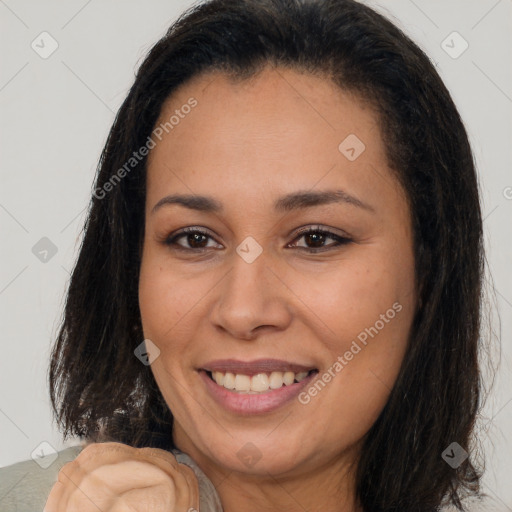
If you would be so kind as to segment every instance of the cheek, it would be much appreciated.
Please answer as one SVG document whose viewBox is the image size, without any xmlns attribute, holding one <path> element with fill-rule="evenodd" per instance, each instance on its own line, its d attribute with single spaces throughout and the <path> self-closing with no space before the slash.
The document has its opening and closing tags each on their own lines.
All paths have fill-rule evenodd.
<svg viewBox="0 0 512 512">
<path fill-rule="evenodd" d="M 166 297 L 172 288 L 167 289 L 164 282 L 162 268 L 152 263 L 151 258 L 145 253 L 141 267 L 139 282 L 139 305 L 144 333 L 146 337 L 151 339 L 165 328 L 165 324 L 172 325 L 169 316 L 173 313 L 167 310 L 167 301 Z"/>
<path fill-rule="evenodd" d="M 186 296 L 179 293 L 183 288 L 165 269 L 164 265 L 153 255 L 151 250 L 145 250 L 141 266 L 139 285 L 139 305 L 144 333 L 145 337 L 154 340 L 160 347 L 165 335 L 171 333 L 174 327 L 184 315 L 187 307 Z"/>
<path fill-rule="evenodd" d="M 167 364 L 184 359 L 186 351 L 192 351 L 194 347 L 189 342 L 197 327 L 199 318 L 204 318 L 206 314 L 205 310 L 208 294 L 214 286 L 217 274 L 213 272 L 203 272 L 200 278 L 188 276 L 186 271 L 176 271 L 171 269 L 164 255 L 149 248 L 144 254 L 141 266 L 139 285 L 139 304 L 144 336 L 154 341 L 165 355 Z M 177 354 L 181 357 L 172 357 Z"/>
<path fill-rule="evenodd" d="M 386 403 L 401 366 L 407 343 L 414 310 L 411 296 L 406 287 L 402 287 L 398 273 L 385 271 L 385 266 L 360 266 L 358 271 L 339 270 L 327 279 L 329 293 L 322 293 L 319 285 L 309 290 L 309 303 L 314 311 L 320 318 L 324 327 L 317 335 L 323 346 L 327 366 L 318 380 L 326 382 L 325 386 L 319 383 L 306 390 L 309 396 L 303 396 L 312 415 L 325 418 L 325 428 L 321 429 L 322 436 L 334 445 L 338 444 L 340 435 L 346 443 L 356 442 L 375 422 Z"/>
<path fill-rule="evenodd" d="M 340 342 L 355 339 L 358 335 L 376 324 L 379 331 L 394 332 L 393 340 L 403 329 L 403 324 L 411 307 L 412 292 L 411 287 L 412 275 L 407 275 L 401 264 L 394 263 L 392 257 L 386 257 L 385 253 L 376 249 L 373 255 L 368 250 L 364 258 L 355 256 L 348 261 L 340 261 L 339 265 L 331 266 L 328 272 L 312 276 L 304 274 L 295 281 L 297 286 L 294 291 L 310 309 L 310 314 L 316 316 L 324 326 L 326 333 L 331 333 L 327 338 L 332 349 L 337 351 L 346 347 Z M 393 308 L 394 303 L 399 303 L 400 307 Z M 397 312 L 397 308 L 402 310 Z"/>
<path fill-rule="evenodd" d="M 415 308 L 413 288 L 414 279 L 413 256 L 398 259 L 394 253 L 375 247 L 374 251 L 366 249 L 365 256 L 342 262 L 330 274 L 303 279 L 297 292 L 310 311 L 309 317 L 316 317 L 319 328 L 317 335 L 321 340 L 328 364 L 334 365 L 336 361 L 341 364 L 332 370 L 336 375 L 334 387 L 338 390 L 337 398 L 348 405 L 343 410 L 365 411 L 374 417 L 384 404 L 398 374 L 406 348 Z"/>
</svg>

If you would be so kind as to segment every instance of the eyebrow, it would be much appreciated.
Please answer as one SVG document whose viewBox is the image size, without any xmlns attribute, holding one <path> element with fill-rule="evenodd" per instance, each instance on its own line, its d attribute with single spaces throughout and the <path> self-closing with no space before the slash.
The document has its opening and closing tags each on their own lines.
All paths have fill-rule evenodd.
<svg viewBox="0 0 512 512">
<path fill-rule="evenodd" d="M 300 191 L 288 194 L 278 199 L 274 204 L 274 209 L 278 212 L 288 212 L 300 209 L 335 203 L 347 204 L 373 212 L 375 212 L 374 208 L 342 190 L 328 190 L 326 191 Z M 190 209 L 204 212 L 219 213 L 223 211 L 223 207 L 222 203 L 211 197 L 198 195 L 185 195 L 173 194 L 160 199 L 153 208 L 151 213 L 155 213 L 159 209 L 165 205 L 177 204 Z"/>
</svg>

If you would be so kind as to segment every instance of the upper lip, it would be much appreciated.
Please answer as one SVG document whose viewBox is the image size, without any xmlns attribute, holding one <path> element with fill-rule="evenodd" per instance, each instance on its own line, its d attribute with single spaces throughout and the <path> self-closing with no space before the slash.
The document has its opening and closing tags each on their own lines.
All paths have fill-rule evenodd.
<svg viewBox="0 0 512 512">
<path fill-rule="evenodd" d="M 290 371 L 295 373 L 306 372 L 317 369 L 312 365 L 305 365 L 277 359 L 261 359 L 250 361 L 243 361 L 231 359 L 223 359 L 208 362 L 201 366 L 200 369 L 211 372 L 216 371 L 224 373 L 228 372 L 236 374 L 241 374 L 251 376 L 261 373 L 282 372 Z"/>
</svg>

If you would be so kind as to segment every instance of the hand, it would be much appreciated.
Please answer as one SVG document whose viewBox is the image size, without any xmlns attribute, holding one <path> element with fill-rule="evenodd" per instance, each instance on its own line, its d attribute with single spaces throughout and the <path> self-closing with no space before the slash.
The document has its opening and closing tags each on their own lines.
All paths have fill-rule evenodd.
<svg viewBox="0 0 512 512">
<path fill-rule="evenodd" d="M 43 512 L 199 512 L 199 488 L 196 476 L 191 468 L 178 462 L 172 453 L 157 448 L 135 448 L 119 443 L 93 443 L 86 446 L 75 459 L 62 467 L 58 475 L 58 480 L 52 488 Z"/>
</svg>

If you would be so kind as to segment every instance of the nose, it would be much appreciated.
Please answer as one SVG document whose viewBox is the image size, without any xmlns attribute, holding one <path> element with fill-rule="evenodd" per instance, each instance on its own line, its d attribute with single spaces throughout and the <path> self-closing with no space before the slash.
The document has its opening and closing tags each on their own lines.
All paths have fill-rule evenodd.
<svg viewBox="0 0 512 512">
<path fill-rule="evenodd" d="M 215 327 L 230 334 L 234 338 L 245 340 L 253 340 L 263 331 L 280 331 L 286 329 L 291 322 L 292 314 L 289 298 L 290 291 L 279 278 L 275 267 L 264 252 L 254 261 L 249 263 L 237 254 L 233 254 L 233 266 L 221 282 L 217 290 L 216 301 L 211 313 L 211 320 Z"/>
</svg>

